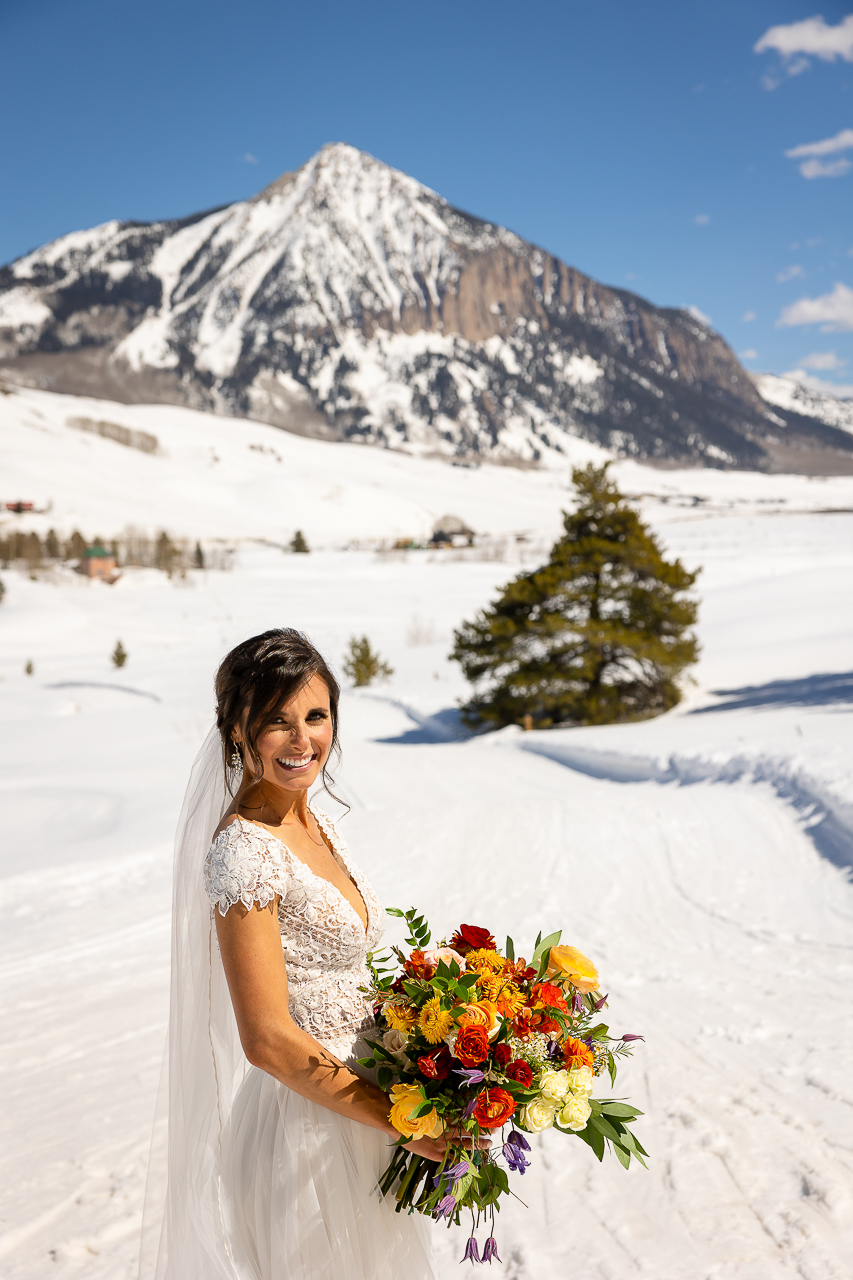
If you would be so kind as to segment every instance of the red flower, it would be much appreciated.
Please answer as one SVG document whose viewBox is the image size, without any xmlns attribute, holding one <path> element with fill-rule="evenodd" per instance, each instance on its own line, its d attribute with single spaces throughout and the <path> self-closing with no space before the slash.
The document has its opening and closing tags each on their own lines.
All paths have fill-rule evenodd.
<svg viewBox="0 0 853 1280">
<path fill-rule="evenodd" d="M 495 1059 L 500 1066 L 506 1066 L 512 1057 L 510 1047 L 505 1043 L 501 1043 L 494 1046 L 492 1051 Z"/>
<path fill-rule="evenodd" d="M 499 1088 L 490 1088 L 482 1091 L 478 1098 L 472 1114 L 473 1118 L 481 1128 L 492 1129 L 502 1126 L 514 1113 L 516 1109 L 516 1102 L 506 1090 Z"/>
<path fill-rule="evenodd" d="M 529 1065 L 524 1061 L 519 1059 L 512 1062 L 505 1068 L 505 1073 L 507 1077 L 527 1088 L 532 1084 L 533 1078 L 533 1074 Z"/>
<path fill-rule="evenodd" d="M 455 1044 L 455 1054 L 465 1067 L 469 1068 L 476 1067 L 488 1057 L 489 1046 L 488 1035 L 483 1027 L 469 1025 L 462 1028 L 457 1037 Z"/>
<path fill-rule="evenodd" d="M 486 929 L 474 926 L 463 924 L 452 937 L 449 944 L 451 948 L 464 955 L 470 950 L 485 949 L 494 950 L 496 945 L 493 935 Z"/>
<path fill-rule="evenodd" d="M 443 1080 L 449 1075 L 452 1061 L 447 1045 L 443 1045 L 437 1050 L 430 1054 L 424 1055 L 417 1059 L 417 1065 L 422 1075 L 428 1079 L 434 1079 Z"/>
<path fill-rule="evenodd" d="M 536 984 L 533 988 L 531 993 L 534 1005 L 539 1008 L 554 1008 L 564 1013 L 568 1013 L 568 1006 L 560 989 L 554 984 L 545 982 Z"/>
<path fill-rule="evenodd" d="M 419 950 L 415 950 L 411 952 L 409 959 L 404 966 L 404 970 L 407 975 L 414 978 L 427 979 L 431 978 L 436 972 L 436 966 L 430 963 L 425 960 L 423 951 Z"/>
</svg>

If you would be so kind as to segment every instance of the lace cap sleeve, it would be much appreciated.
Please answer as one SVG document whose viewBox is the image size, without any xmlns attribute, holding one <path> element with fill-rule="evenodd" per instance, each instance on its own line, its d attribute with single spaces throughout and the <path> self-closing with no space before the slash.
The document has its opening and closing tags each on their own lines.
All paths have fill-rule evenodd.
<svg viewBox="0 0 853 1280">
<path fill-rule="evenodd" d="M 259 828 L 238 819 L 220 832 L 213 842 L 206 857 L 204 870 L 205 886 L 213 909 L 218 908 L 223 917 L 230 907 L 240 902 L 249 910 L 256 903 L 265 908 L 276 896 L 285 897 L 288 890 L 288 878 L 286 868 L 275 850 L 275 842 Z"/>
</svg>

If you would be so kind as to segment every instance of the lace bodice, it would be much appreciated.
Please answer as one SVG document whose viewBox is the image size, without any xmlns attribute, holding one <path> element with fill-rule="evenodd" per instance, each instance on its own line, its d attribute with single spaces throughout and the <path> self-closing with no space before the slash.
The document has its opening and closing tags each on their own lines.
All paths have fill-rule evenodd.
<svg viewBox="0 0 853 1280">
<path fill-rule="evenodd" d="M 265 906 L 278 896 L 278 920 L 288 977 L 290 1013 L 296 1023 L 326 1047 L 355 1039 L 373 1026 L 372 1014 L 362 989 L 370 984 L 365 955 L 377 946 L 383 931 L 383 910 L 367 879 L 352 860 L 331 819 L 312 807 L 312 812 L 340 866 L 354 882 L 363 899 L 367 915 L 367 930 L 354 908 L 334 885 L 318 876 L 281 841 L 256 823 L 238 817 L 215 838 L 207 855 L 203 874 L 212 909 L 224 914 L 238 902 L 250 909 L 255 902 Z"/>
</svg>

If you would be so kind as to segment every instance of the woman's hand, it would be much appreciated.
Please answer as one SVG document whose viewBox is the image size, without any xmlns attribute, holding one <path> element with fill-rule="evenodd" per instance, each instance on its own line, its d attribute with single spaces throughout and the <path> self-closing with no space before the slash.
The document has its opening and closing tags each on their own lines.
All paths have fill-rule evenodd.
<svg viewBox="0 0 853 1280">
<path fill-rule="evenodd" d="M 470 1135 L 462 1133 L 449 1133 L 436 1139 L 425 1137 L 405 1145 L 405 1149 L 419 1156 L 435 1162 L 442 1162 L 449 1146 L 457 1148 L 462 1147 L 469 1149 L 474 1145 L 481 1150 L 486 1149 L 491 1146 L 491 1141 L 486 1138 L 473 1139 Z"/>
</svg>

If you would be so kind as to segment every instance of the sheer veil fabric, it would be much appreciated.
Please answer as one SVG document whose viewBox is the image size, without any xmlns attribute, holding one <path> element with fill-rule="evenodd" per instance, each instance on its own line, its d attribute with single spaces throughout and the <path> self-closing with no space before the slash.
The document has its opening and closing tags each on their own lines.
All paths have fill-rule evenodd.
<svg viewBox="0 0 853 1280">
<path fill-rule="evenodd" d="M 174 867 L 170 1007 L 168 1039 L 159 1093 L 143 1223 L 140 1280 L 399 1280 L 436 1280 L 429 1225 L 420 1215 L 399 1215 L 379 1196 L 375 1185 L 389 1158 L 388 1136 L 310 1102 L 245 1061 L 218 950 L 204 870 L 214 831 L 233 799 L 226 788 L 218 730 L 211 729 L 193 766 L 178 826 Z M 325 1045 L 349 1065 L 365 1049 L 357 1036 Z"/>
</svg>

